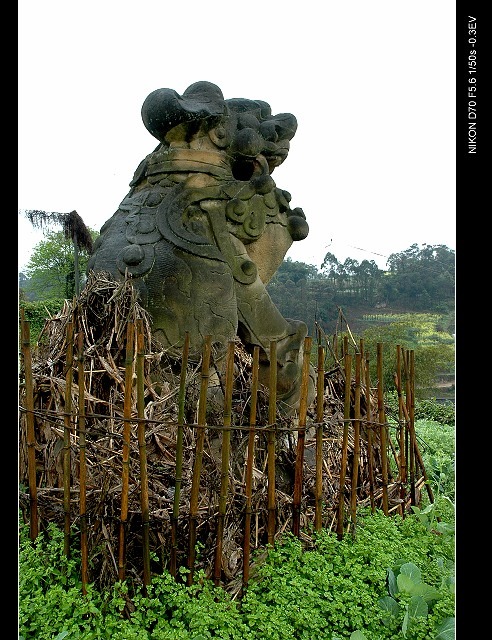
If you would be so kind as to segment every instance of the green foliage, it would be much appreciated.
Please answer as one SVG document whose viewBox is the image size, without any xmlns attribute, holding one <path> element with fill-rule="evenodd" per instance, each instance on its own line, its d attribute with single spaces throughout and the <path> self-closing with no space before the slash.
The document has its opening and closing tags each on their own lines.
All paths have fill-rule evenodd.
<svg viewBox="0 0 492 640">
<path fill-rule="evenodd" d="M 395 625 L 382 632 L 384 614 L 378 603 L 385 590 L 386 572 L 385 567 L 392 566 L 402 553 L 412 561 L 420 561 L 428 573 L 429 586 L 444 600 L 441 609 L 428 619 L 417 638 L 424 638 L 441 620 L 445 613 L 453 610 L 452 593 L 443 593 L 442 576 L 448 577 L 452 568 L 439 561 L 439 557 L 449 555 L 448 543 L 423 527 L 418 519 L 410 517 L 403 520 L 399 517 L 388 518 L 380 512 L 373 514 L 361 512 L 355 537 L 347 535 L 340 542 L 334 533 L 323 530 L 316 538 L 315 550 L 303 552 L 300 541 L 290 535 L 284 536 L 282 544 L 271 550 L 265 562 L 258 567 L 255 579 L 249 587 L 243 602 L 242 609 L 251 627 L 263 626 L 263 637 L 267 640 L 279 640 L 283 638 L 345 638 L 357 631 L 369 639 L 393 638 Z M 418 549 L 413 548 L 414 536 L 419 538 Z"/>
<path fill-rule="evenodd" d="M 305 550 L 297 537 L 287 534 L 254 563 L 250 582 L 241 603 L 234 601 L 224 589 L 215 586 L 202 572 L 197 572 L 193 585 L 187 586 L 166 574 L 153 577 L 145 596 L 138 586 L 130 595 L 127 583 L 119 583 L 106 593 L 99 594 L 89 586 L 87 596 L 82 596 L 78 570 L 80 558 L 76 550 L 68 560 L 63 553 L 63 533 L 53 525 L 33 543 L 28 538 L 27 526 L 21 526 L 19 609 L 19 632 L 25 640 L 60 637 L 105 640 L 110 638 L 136 640 L 192 640 L 215 638 L 226 640 L 293 640 L 319 638 L 351 638 L 355 640 L 381 640 L 394 638 L 396 631 L 405 625 L 406 637 L 416 640 L 432 639 L 454 614 L 453 535 L 441 536 L 423 525 L 418 517 L 410 515 L 403 519 L 398 516 L 388 517 L 378 510 L 374 514 L 361 510 L 355 534 L 339 540 L 334 532 L 324 530 L 314 535 L 314 548 Z M 398 606 L 381 607 L 381 602 L 388 594 L 387 567 L 391 567 L 398 587 L 388 593 Z M 125 605 L 132 598 L 131 614 L 124 615 Z M 421 600 L 428 606 L 425 616 Z M 420 569 L 410 570 L 411 563 Z"/>
<path fill-rule="evenodd" d="M 453 403 L 442 404 L 433 399 L 426 399 L 415 402 L 415 426 L 417 442 L 423 459 L 424 466 L 435 496 L 445 496 L 454 501 L 455 477 L 455 408 Z M 398 401 L 396 392 L 385 393 L 386 416 L 390 424 L 396 425 L 398 420 Z"/>
<path fill-rule="evenodd" d="M 454 527 L 448 522 L 444 522 L 440 520 L 439 511 L 439 503 L 435 501 L 422 509 L 416 506 L 412 506 L 411 508 L 419 520 L 428 531 L 433 531 L 443 535 L 454 535 Z M 451 502 L 449 498 L 446 495 L 444 498 Z"/>
<path fill-rule="evenodd" d="M 455 252 L 444 245 L 424 245 L 421 249 L 416 243 L 404 251 L 390 255 L 387 262 L 389 269 L 387 281 L 386 298 L 390 304 L 395 301 L 406 304 L 411 304 L 413 309 L 418 310 L 428 309 L 431 300 L 435 308 L 442 311 L 449 310 L 449 304 L 454 307 L 455 275 Z"/>
<path fill-rule="evenodd" d="M 20 532 L 19 573 L 19 631 L 24 640 L 50 640 L 55 637 L 94 639 L 103 638 L 146 638 L 146 635 L 117 635 L 126 625 L 133 634 L 130 626 L 119 616 L 125 602 L 118 593 L 117 586 L 113 594 L 100 595 L 89 586 L 87 596 L 81 597 L 80 556 L 75 549 L 71 551 L 71 558 L 67 558 L 63 552 L 63 532 L 50 522 L 45 533 L 40 534 L 34 542 L 29 539 L 27 525 L 21 526 Z"/>
<path fill-rule="evenodd" d="M 329 280 L 318 274 L 315 266 L 293 261 L 288 257 L 280 265 L 267 286 L 268 292 L 272 300 L 284 317 L 293 318 L 304 321 L 308 327 L 312 327 L 315 320 L 324 324 L 336 319 L 338 312 L 334 299 L 333 285 Z"/>
<path fill-rule="evenodd" d="M 440 403 L 434 398 L 416 399 L 414 411 L 414 420 L 429 421 L 434 422 L 451 427 L 455 426 L 455 407 L 453 403 Z M 387 416 L 397 419 L 398 415 L 398 396 L 396 390 L 385 392 L 384 401 L 388 409 Z M 439 436 L 440 431 L 431 426 L 428 431 L 428 438 L 432 439 Z M 454 440 L 447 438 L 448 445 L 454 449 Z M 447 453 L 450 453 L 449 448 Z"/>
<path fill-rule="evenodd" d="M 202 570 L 194 575 L 194 583 L 189 587 L 179 583 L 168 573 L 154 577 L 148 589 L 148 594 L 144 597 L 140 592 L 134 597 L 135 610 L 131 615 L 131 620 L 134 625 L 150 632 L 149 637 L 158 640 L 195 640 L 219 637 L 225 640 L 246 639 L 252 637 L 247 626 L 242 620 L 239 608 L 236 604 L 221 587 L 215 587 L 212 581 L 206 578 Z M 183 576 L 188 571 L 181 571 Z"/>
<path fill-rule="evenodd" d="M 24 310 L 24 314 L 25 320 L 29 322 L 30 334 L 30 341 L 32 346 L 37 342 L 39 335 L 45 324 L 46 320 L 60 312 L 64 303 L 64 299 L 52 299 L 50 300 L 32 302 L 21 300 L 19 302 L 19 308 Z"/>
<path fill-rule="evenodd" d="M 443 405 L 433 400 L 424 400 L 415 404 L 415 420 L 417 428 L 417 435 L 425 450 L 434 455 L 439 455 L 444 459 L 450 461 L 454 461 L 455 444 L 455 408 L 453 404 L 447 404 Z"/>
<path fill-rule="evenodd" d="M 24 281 L 24 296 L 29 299 L 42 300 L 48 300 L 58 298 L 73 298 L 75 287 L 74 275 L 75 271 L 74 243 L 66 237 L 63 231 L 45 231 L 43 240 L 36 245 L 24 272 L 24 276 L 28 279 Z M 85 273 L 89 256 L 87 251 L 81 246 L 78 251 L 78 269 L 81 276 Z M 88 229 L 93 239 L 98 236 L 98 232 Z"/>
<path fill-rule="evenodd" d="M 429 420 L 417 420 L 416 425 L 416 435 L 429 481 L 433 488 L 435 494 L 445 496 L 454 501 L 455 477 L 455 425 L 445 424 Z"/>
<path fill-rule="evenodd" d="M 316 278 L 318 274 L 316 267 L 313 265 L 309 265 L 302 262 L 294 261 L 290 258 L 286 258 L 279 266 L 271 281 L 279 283 L 284 283 L 291 282 L 294 284 L 306 284 L 307 281 Z"/>
<path fill-rule="evenodd" d="M 386 393 L 395 390 L 394 374 L 396 370 L 397 350 L 398 344 L 401 348 L 414 351 L 415 361 L 415 379 L 416 395 L 420 398 L 422 390 L 432 386 L 440 373 L 454 371 L 455 355 L 454 340 L 452 336 L 436 331 L 441 316 L 430 314 L 401 314 L 399 320 L 386 324 L 382 324 L 366 329 L 362 334 L 365 351 L 369 358 L 370 375 L 372 380 L 377 380 L 377 344 L 381 343 L 383 347 L 382 351 L 383 385 Z"/>
<path fill-rule="evenodd" d="M 416 401 L 414 418 L 417 420 L 427 420 L 436 422 L 442 425 L 455 426 L 455 407 L 453 403 L 445 403 L 445 404 L 437 402 L 435 398 L 428 399 L 423 399 L 417 402 Z"/>
<path fill-rule="evenodd" d="M 426 618 L 432 611 L 433 605 L 443 596 L 440 590 L 422 581 L 421 571 L 414 563 L 401 561 L 387 570 L 388 595 L 380 598 L 379 605 L 384 614 L 383 623 L 386 627 L 393 628 L 398 625 L 403 613 L 403 618 L 401 629 L 405 639 L 413 629 L 418 629 L 422 618 Z M 454 616 L 445 618 L 440 625 L 438 633 L 442 634 L 444 627 L 449 631 L 454 630 Z M 454 592 L 454 584 L 443 581 L 441 585 L 441 589 L 449 588 L 450 592 Z"/>
<path fill-rule="evenodd" d="M 314 537 L 314 549 L 304 550 L 301 541 L 288 533 L 255 564 L 252 577 L 242 601 L 238 603 L 198 571 L 191 587 L 178 582 L 167 573 L 153 578 L 145 596 L 138 586 L 130 595 L 127 583 L 118 583 L 106 593 L 99 594 L 89 586 L 87 595 L 82 596 L 78 570 L 80 558 L 76 551 L 69 560 L 63 555 L 63 533 L 53 525 L 33 543 L 28 538 L 26 526 L 21 526 L 19 608 L 19 632 L 24 639 L 78 638 L 86 640 L 124 639 L 135 640 L 192 640 L 215 638 L 226 640 L 285 640 L 321 638 L 346 638 L 372 640 L 392 639 L 397 628 L 413 631 L 412 640 L 426 640 L 454 614 L 452 562 L 443 560 L 453 545 L 423 526 L 417 517 L 389 517 L 378 511 L 373 514 L 361 511 L 355 536 L 347 535 L 340 541 L 334 532 L 323 530 Z M 384 567 L 391 567 L 399 591 L 393 587 L 389 593 L 398 606 L 380 607 L 387 592 L 387 571 Z M 125 616 L 123 609 L 131 596 L 132 612 Z M 428 606 L 424 617 L 421 599 Z M 409 570 L 412 563 L 422 568 Z M 405 569 L 402 556 L 410 567 Z"/>
<path fill-rule="evenodd" d="M 266 287 L 273 301 L 284 316 L 302 320 L 311 328 L 316 320 L 326 334 L 331 335 L 334 331 L 339 307 L 343 307 L 347 316 L 353 315 L 362 308 L 367 312 L 383 307 L 405 309 L 414 312 L 430 312 L 439 314 L 439 332 L 454 333 L 454 312 L 455 304 L 454 285 L 455 279 L 454 266 L 455 252 L 442 245 L 425 245 L 421 248 L 413 244 L 406 252 L 391 255 L 388 261 L 389 271 L 378 269 L 376 262 L 364 260 L 360 263 L 349 257 L 342 264 L 332 253 L 327 253 L 318 272 L 315 266 L 293 261 L 289 258 L 285 259 Z"/>
</svg>

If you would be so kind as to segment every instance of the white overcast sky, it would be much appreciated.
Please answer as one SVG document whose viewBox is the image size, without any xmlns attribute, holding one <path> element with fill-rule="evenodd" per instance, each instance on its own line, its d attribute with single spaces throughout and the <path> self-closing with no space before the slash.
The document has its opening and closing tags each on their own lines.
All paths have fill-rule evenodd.
<svg viewBox="0 0 492 640">
<path fill-rule="evenodd" d="M 97 230 L 112 216 L 127 193 L 135 168 L 158 143 L 144 127 L 139 111 L 146 96 L 157 88 L 172 88 L 180 94 L 195 81 L 206 80 L 218 85 L 226 98 L 262 99 L 271 105 L 272 113 L 290 112 L 297 118 L 298 128 L 285 163 L 273 172 L 277 186 L 292 193 L 291 207 L 302 207 L 310 227 L 308 238 L 293 245 L 286 256 L 319 267 L 328 251 L 343 262 L 347 258 L 372 260 L 385 269 L 387 256 L 418 244 L 443 244 L 455 250 L 456 234 L 456 55 L 456 3 L 450 0 L 324 0 L 243 2 L 190 0 L 185 2 L 105 0 L 18 0 L 18 208 L 62 212 L 77 211 L 87 226 Z M 20 213 L 18 217 L 19 271 L 27 263 L 34 245 L 43 238 Z"/>
</svg>

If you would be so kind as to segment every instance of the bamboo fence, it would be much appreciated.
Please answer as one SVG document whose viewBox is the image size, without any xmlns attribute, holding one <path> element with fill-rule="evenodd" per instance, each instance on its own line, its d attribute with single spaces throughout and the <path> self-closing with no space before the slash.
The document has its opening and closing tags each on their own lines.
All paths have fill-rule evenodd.
<svg viewBox="0 0 492 640">
<path fill-rule="evenodd" d="M 153 575 L 166 571 L 191 585 L 199 569 L 234 595 L 244 591 L 263 552 L 289 530 L 308 547 L 314 544 L 313 530 L 335 529 L 339 538 L 356 528 L 357 507 L 404 515 L 412 505 L 418 505 L 423 485 L 433 500 L 414 430 L 414 352 L 397 348 L 395 378 L 399 401 L 397 428 L 388 426 L 381 383 L 371 386 L 368 356 L 348 331 L 338 352 L 338 335 L 330 343 L 318 328 L 316 395 L 311 407 L 306 400 L 313 338 L 304 339 L 300 405 L 294 416 L 285 418 L 276 402 L 276 342 L 270 342 L 271 375 L 267 389 L 258 383 L 259 347 L 249 355 L 238 340 L 226 344 L 225 366 L 220 366 L 208 335 L 200 355 L 190 354 L 188 335 L 180 358 L 172 357 L 152 338 L 150 317 L 140 305 L 130 281 L 116 282 L 100 274 L 89 279 L 83 292 L 46 323 L 36 345 L 31 346 L 29 324 L 21 313 L 21 344 L 19 434 L 19 505 L 33 541 L 52 521 L 64 529 L 64 551 L 68 555 L 73 544 L 80 545 L 83 593 L 91 582 L 102 588 L 118 580 L 130 579 L 147 587 Z M 382 345 L 378 345 L 378 379 L 382 378 Z M 327 349 L 334 365 L 326 371 Z"/>
</svg>

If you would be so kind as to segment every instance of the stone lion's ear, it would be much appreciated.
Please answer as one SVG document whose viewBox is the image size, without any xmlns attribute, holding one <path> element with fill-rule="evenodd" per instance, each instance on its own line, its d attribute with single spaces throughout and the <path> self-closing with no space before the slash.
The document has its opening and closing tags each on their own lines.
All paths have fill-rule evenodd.
<svg viewBox="0 0 492 640">
<path fill-rule="evenodd" d="M 219 87 L 211 82 L 203 81 L 199 81 L 189 86 L 184 92 L 182 96 L 182 100 L 186 109 L 190 111 L 199 110 L 205 111 L 207 115 L 221 115 L 224 111 L 225 106 L 223 93 Z"/>
<path fill-rule="evenodd" d="M 167 88 L 157 89 L 149 94 L 142 105 L 141 113 L 144 124 L 148 131 L 157 139 L 164 143 L 167 133 L 179 124 L 202 120 L 212 117 L 220 117 L 224 113 L 225 105 L 222 92 L 218 86 L 210 82 L 200 81 L 189 86 L 181 97 L 176 91 Z"/>
</svg>

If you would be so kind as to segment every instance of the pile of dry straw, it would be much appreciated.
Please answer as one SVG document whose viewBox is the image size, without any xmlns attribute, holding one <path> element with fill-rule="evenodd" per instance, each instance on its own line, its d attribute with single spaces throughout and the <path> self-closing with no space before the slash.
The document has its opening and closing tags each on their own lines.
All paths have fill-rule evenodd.
<svg viewBox="0 0 492 640">
<path fill-rule="evenodd" d="M 32 350 L 37 476 L 37 495 L 40 529 L 53 521 L 63 526 L 63 451 L 66 398 L 67 323 L 72 322 L 76 334 L 84 332 L 86 459 L 86 496 L 90 581 L 104 587 L 117 579 L 118 538 L 122 499 L 122 442 L 125 383 L 125 351 L 127 322 L 142 321 L 145 335 L 145 446 L 147 461 L 152 572 L 163 572 L 169 567 L 170 527 L 176 478 L 176 447 L 178 420 L 178 399 L 181 362 L 169 357 L 152 337 L 150 317 L 139 304 L 131 281 L 116 282 L 107 274 L 91 274 L 80 297 L 66 303 L 58 314 L 47 321 L 36 346 Z M 236 592 L 241 579 L 245 508 L 245 473 L 247 458 L 248 428 L 251 393 L 251 358 L 237 341 L 235 357 L 229 478 L 223 544 L 222 577 L 225 587 Z M 221 482 L 222 407 L 212 404 L 208 407 L 196 526 L 198 549 L 194 569 L 202 568 L 210 575 L 216 543 L 216 523 Z M 342 367 L 336 366 L 324 374 L 323 441 L 323 528 L 334 528 L 340 491 L 345 382 Z M 186 375 L 186 418 L 184 426 L 182 477 L 178 526 L 178 567 L 187 565 L 190 495 L 197 431 L 196 424 L 201 372 L 199 363 L 189 363 Z M 251 503 L 251 562 L 254 569 L 254 557 L 267 545 L 267 460 L 268 390 L 260 388 L 258 395 Z M 292 529 L 292 505 L 297 435 L 295 419 L 277 415 L 275 477 L 276 523 L 275 538 Z M 139 452 L 136 421 L 131 427 L 128 503 L 128 516 L 125 545 L 126 577 L 142 582 L 142 521 Z M 315 456 L 316 404 L 308 408 L 301 504 L 301 537 L 308 547 L 315 516 Z M 76 356 L 71 394 L 72 413 L 70 443 L 71 520 L 75 538 L 80 520 L 80 442 L 77 413 L 79 405 Z M 28 466 L 25 402 L 25 386 L 20 384 L 20 504 L 27 522 L 29 517 Z M 369 504 L 367 425 L 361 429 L 357 498 L 358 504 Z M 349 429 L 344 495 L 345 513 L 349 511 L 354 446 L 353 429 Z M 380 506 L 381 465 L 377 438 L 374 450 L 375 503 Z M 390 504 L 398 502 L 400 490 L 395 481 L 388 485 Z M 361 395 L 362 416 L 368 399 L 364 386 Z M 132 394 L 132 416 L 136 398 Z"/>
</svg>

